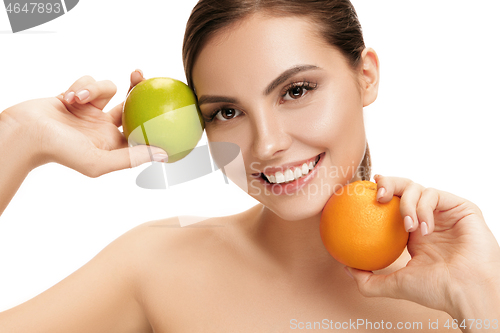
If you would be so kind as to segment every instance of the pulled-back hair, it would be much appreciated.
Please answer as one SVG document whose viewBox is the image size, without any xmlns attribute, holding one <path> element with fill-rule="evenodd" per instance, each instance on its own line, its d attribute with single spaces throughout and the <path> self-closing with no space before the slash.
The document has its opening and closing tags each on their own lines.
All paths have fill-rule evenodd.
<svg viewBox="0 0 500 333">
<path fill-rule="evenodd" d="M 252 14 L 259 12 L 274 16 L 294 16 L 305 17 L 317 25 L 319 34 L 327 43 L 341 52 L 354 72 L 358 70 L 361 63 L 361 55 L 365 47 L 361 26 L 354 8 L 349 0 L 200 0 L 194 8 L 187 23 L 182 51 L 185 72 L 188 85 L 194 90 L 192 78 L 192 70 L 197 57 L 204 46 L 216 33 L 245 18 Z M 361 179 L 366 180 L 370 179 L 371 162 L 368 144 L 366 144 L 365 155 L 359 169 Z"/>
</svg>

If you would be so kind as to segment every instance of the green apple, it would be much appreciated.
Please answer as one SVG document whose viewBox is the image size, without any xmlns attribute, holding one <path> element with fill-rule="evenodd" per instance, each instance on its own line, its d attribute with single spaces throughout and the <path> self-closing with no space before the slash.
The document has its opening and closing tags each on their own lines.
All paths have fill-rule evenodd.
<svg viewBox="0 0 500 333">
<path fill-rule="evenodd" d="M 171 78 L 160 77 L 144 80 L 131 89 L 124 104 L 122 118 L 123 133 L 131 146 L 143 144 L 159 147 L 166 151 L 169 156 L 168 163 L 173 163 L 185 157 L 194 149 L 201 138 L 204 128 L 204 123 L 193 91 L 183 82 Z"/>
</svg>

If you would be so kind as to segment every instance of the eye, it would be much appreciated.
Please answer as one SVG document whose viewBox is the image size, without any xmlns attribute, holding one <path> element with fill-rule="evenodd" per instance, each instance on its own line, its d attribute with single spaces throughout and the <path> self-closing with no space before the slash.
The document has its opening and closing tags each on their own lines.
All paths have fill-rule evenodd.
<svg viewBox="0 0 500 333">
<path fill-rule="evenodd" d="M 241 111 L 231 108 L 222 108 L 216 113 L 215 118 L 217 118 L 219 120 L 224 122 L 232 119 L 236 117 L 240 114 L 241 114 Z"/>
<path fill-rule="evenodd" d="M 295 82 L 297 83 L 293 83 L 285 88 L 285 92 L 282 94 L 283 100 L 287 101 L 300 99 L 302 97 L 307 94 L 308 90 L 314 90 L 317 86 L 316 84 L 312 84 L 309 82 Z"/>
<path fill-rule="evenodd" d="M 297 99 L 303 96 L 306 91 L 305 88 L 298 86 L 299 87 L 294 87 L 289 90 L 285 96 L 285 100 L 287 100 L 286 96 L 290 96 L 291 99 Z"/>
</svg>

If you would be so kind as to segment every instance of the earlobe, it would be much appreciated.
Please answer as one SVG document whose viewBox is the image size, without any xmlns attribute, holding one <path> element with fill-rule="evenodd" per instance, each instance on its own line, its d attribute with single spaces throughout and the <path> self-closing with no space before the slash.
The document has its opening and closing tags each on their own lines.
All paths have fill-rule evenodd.
<svg viewBox="0 0 500 333">
<path fill-rule="evenodd" d="M 379 69 L 379 60 L 377 55 L 375 51 L 371 48 L 365 48 L 362 53 L 362 59 L 363 63 L 362 67 L 363 87 L 364 91 L 363 98 L 363 106 L 368 106 L 376 100 L 378 93 L 379 80 L 380 76 Z"/>
</svg>

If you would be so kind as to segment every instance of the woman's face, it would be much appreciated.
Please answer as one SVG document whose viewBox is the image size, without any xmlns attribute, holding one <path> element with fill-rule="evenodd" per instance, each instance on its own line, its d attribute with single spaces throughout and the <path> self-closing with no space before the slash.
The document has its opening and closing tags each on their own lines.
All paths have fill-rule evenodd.
<svg viewBox="0 0 500 333">
<path fill-rule="evenodd" d="M 363 75 L 355 74 L 339 51 L 322 41 L 315 33 L 314 26 L 305 19 L 294 17 L 271 18 L 256 14 L 217 34 L 201 51 L 193 69 L 193 80 L 202 114 L 205 119 L 207 136 L 210 142 L 230 142 L 239 145 L 243 157 L 249 194 L 285 220 L 298 220 L 320 214 L 328 199 L 337 188 L 352 180 L 365 153 L 365 134 L 362 107 L 372 102 L 367 100 L 365 84 L 357 85 Z M 262 172 L 268 175 L 273 184 L 261 177 Z M 309 171 L 310 163 L 314 163 L 319 156 L 319 162 Z"/>
</svg>

